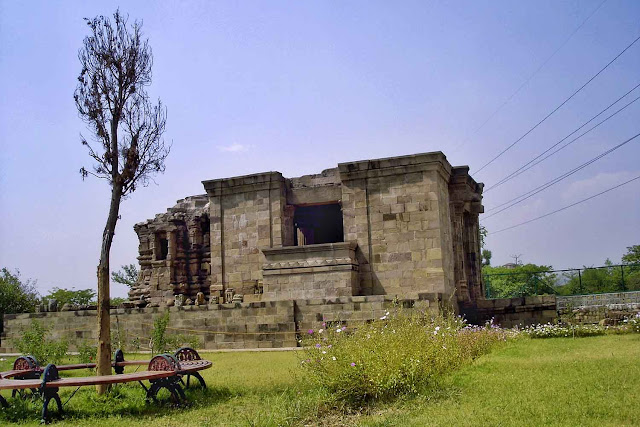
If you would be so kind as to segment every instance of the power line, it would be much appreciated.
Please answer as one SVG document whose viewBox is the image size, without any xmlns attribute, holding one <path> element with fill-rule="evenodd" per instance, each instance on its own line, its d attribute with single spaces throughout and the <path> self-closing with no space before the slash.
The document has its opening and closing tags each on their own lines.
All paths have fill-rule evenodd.
<svg viewBox="0 0 640 427">
<path fill-rule="evenodd" d="M 515 228 L 535 221 L 544 218 L 572 207 L 592 199 L 606 193 L 611 191 L 636 180 L 640 179 L 640 175 L 636 177 L 613 187 L 591 196 L 587 198 L 581 200 L 572 204 L 556 210 L 543 215 L 521 223 L 500 230 L 490 233 L 495 234 Z"/>
<path fill-rule="evenodd" d="M 528 199 L 563 180 L 568 177 L 581 170 L 614 151 L 630 142 L 640 136 L 640 132 L 634 136 L 613 147 L 590 160 L 542 185 L 539 186 L 519 196 L 489 210 L 489 211 L 494 210 L 510 203 L 511 204 L 496 212 L 483 218 L 485 220 L 504 211 Z"/>
<path fill-rule="evenodd" d="M 575 91 L 559 105 L 549 113 L 541 120 L 515 141 L 484 165 L 477 170 L 475 174 L 479 173 L 523 139 L 562 107 L 603 72 L 621 56 L 639 40 L 640 40 L 640 36 L 639 36 L 634 40 L 609 62 L 586 82 L 579 88 Z"/>
<path fill-rule="evenodd" d="M 469 135 L 464 141 L 452 149 L 456 150 L 468 143 L 472 136 L 481 130 L 494 116 L 518 94 L 541 70 L 573 37 L 586 23 L 608 0 L 603 0 L 586 18 L 564 41 L 558 48 L 554 50 L 552 54 L 544 60 L 540 66 L 495 110 L 490 114 L 488 118 Z"/>
<path fill-rule="evenodd" d="M 489 191 L 509 181 L 535 166 L 560 151 L 580 138 L 598 127 L 619 113 L 638 100 L 640 97 L 636 98 L 619 109 L 615 112 L 572 140 L 541 160 L 536 162 L 541 157 L 547 153 L 601 115 L 640 86 L 640 83 L 620 97 L 604 109 L 553 145 L 517 169 L 501 179 L 495 184 L 484 190 L 485 195 Z"/>
</svg>

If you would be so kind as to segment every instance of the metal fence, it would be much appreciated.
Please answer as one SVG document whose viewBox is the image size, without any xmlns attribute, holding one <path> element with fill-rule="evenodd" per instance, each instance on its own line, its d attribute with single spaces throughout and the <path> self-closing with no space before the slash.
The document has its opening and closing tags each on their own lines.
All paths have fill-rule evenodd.
<svg viewBox="0 0 640 427">
<path fill-rule="evenodd" d="M 507 272 L 483 274 L 486 293 L 486 298 L 504 298 L 546 294 L 567 295 L 576 295 L 615 292 L 640 291 L 640 263 L 631 264 L 608 265 L 596 267 L 586 267 L 578 269 L 546 270 L 533 270 L 527 266 L 515 266 L 512 271 Z"/>
</svg>

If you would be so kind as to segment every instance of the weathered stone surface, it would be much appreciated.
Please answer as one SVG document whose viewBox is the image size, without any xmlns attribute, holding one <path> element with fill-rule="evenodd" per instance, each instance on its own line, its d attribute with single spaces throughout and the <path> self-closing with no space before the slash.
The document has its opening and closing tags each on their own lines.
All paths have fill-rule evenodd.
<svg viewBox="0 0 640 427">
<path fill-rule="evenodd" d="M 278 172 L 268 172 L 230 178 L 202 181 L 207 195 L 187 197 L 166 212 L 135 226 L 139 239 L 140 278 L 129 295 L 133 299 L 143 296 L 147 302 L 160 303 L 177 294 L 197 302 L 199 293 L 212 304 L 234 302 L 234 293 L 244 295 L 244 301 L 297 300 L 375 295 L 389 295 L 404 299 L 417 299 L 420 294 L 443 294 L 443 300 L 464 303 L 482 299 L 484 292 L 481 278 L 478 216 L 482 211 L 482 185 L 471 179 L 468 167 L 452 167 L 441 152 L 344 163 L 318 174 L 286 179 Z M 323 254 L 325 244 L 349 246 L 348 254 Z"/>
</svg>

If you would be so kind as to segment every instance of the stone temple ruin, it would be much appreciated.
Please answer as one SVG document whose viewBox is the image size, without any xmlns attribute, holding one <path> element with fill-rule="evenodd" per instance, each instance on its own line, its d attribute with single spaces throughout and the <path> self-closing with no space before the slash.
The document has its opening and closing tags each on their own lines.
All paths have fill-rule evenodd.
<svg viewBox="0 0 640 427">
<path fill-rule="evenodd" d="M 202 181 L 207 194 L 187 197 L 166 212 L 134 226 L 139 238 L 140 277 L 130 293 L 130 299 L 152 306 L 302 300 L 377 295 L 416 300 L 437 294 L 454 305 L 470 303 L 482 297 L 478 216 L 482 211 L 482 185 L 472 179 L 466 166 L 452 167 L 441 152 L 344 163 L 315 175 L 287 178 L 277 171 L 230 178 Z"/>
<path fill-rule="evenodd" d="M 492 318 L 504 326 L 552 322 L 558 314 L 555 296 L 485 300 L 481 275 L 478 216 L 482 211 L 482 186 L 469 176 L 469 167 L 452 167 L 441 152 L 408 156 L 343 163 L 319 174 L 285 179 L 278 171 L 203 182 L 206 194 L 184 198 L 166 212 L 134 226 L 139 238 L 140 275 L 127 303 L 111 310 L 111 330 L 122 347 L 151 336 L 155 318 L 170 313 L 170 333 L 184 333 L 198 339 L 200 349 L 274 348 L 295 347 L 301 335 L 310 329 L 340 325 L 356 325 L 381 318 L 397 305 L 435 314 L 447 306 L 479 325 Z M 77 308 L 57 311 L 4 315 L 4 331 L 0 338 L 0 351 L 16 352 L 15 337 L 36 318 L 49 323 L 54 339 L 66 339 L 76 350 L 79 343 L 97 340 L 96 311 Z"/>
</svg>

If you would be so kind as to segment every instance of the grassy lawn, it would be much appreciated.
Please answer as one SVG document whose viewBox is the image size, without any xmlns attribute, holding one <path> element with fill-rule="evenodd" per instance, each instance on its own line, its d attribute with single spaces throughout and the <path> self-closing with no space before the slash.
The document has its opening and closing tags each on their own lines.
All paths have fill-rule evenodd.
<svg viewBox="0 0 640 427">
<path fill-rule="evenodd" d="M 298 359 L 295 352 L 259 353 L 202 353 L 203 357 L 214 361 L 214 368 L 203 372 L 209 387 L 205 392 L 196 388 L 188 392 L 189 406 L 177 408 L 167 403 L 159 405 L 145 403 L 143 390 L 135 384 L 117 386 L 108 398 L 98 398 L 92 388 L 82 388 L 65 407 L 66 415 L 57 425 L 103 425 L 163 426 L 188 425 L 343 425 L 392 426 L 455 425 L 492 426 L 533 425 L 600 426 L 640 425 L 640 334 L 573 339 L 523 340 L 507 344 L 444 380 L 441 390 L 430 397 L 417 397 L 380 405 L 360 415 L 343 415 L 323 406 L 323 393 L 303 387 L 297 372 Z M 13 408 L 0 412 L 0 424 L 5 425 L 11 421 L 26 425 L 39 424 L 39 405 L 12 400 Z M 61 389 L 63 403 L 71 394 L 73 389 Z M 0 362 L 0 370 L 10 369 L 8 362 Z M 128 359 L 149 357 L 128 355 Z M 88 375 L 84 369 L 74 375 Z"/>
</svg>

